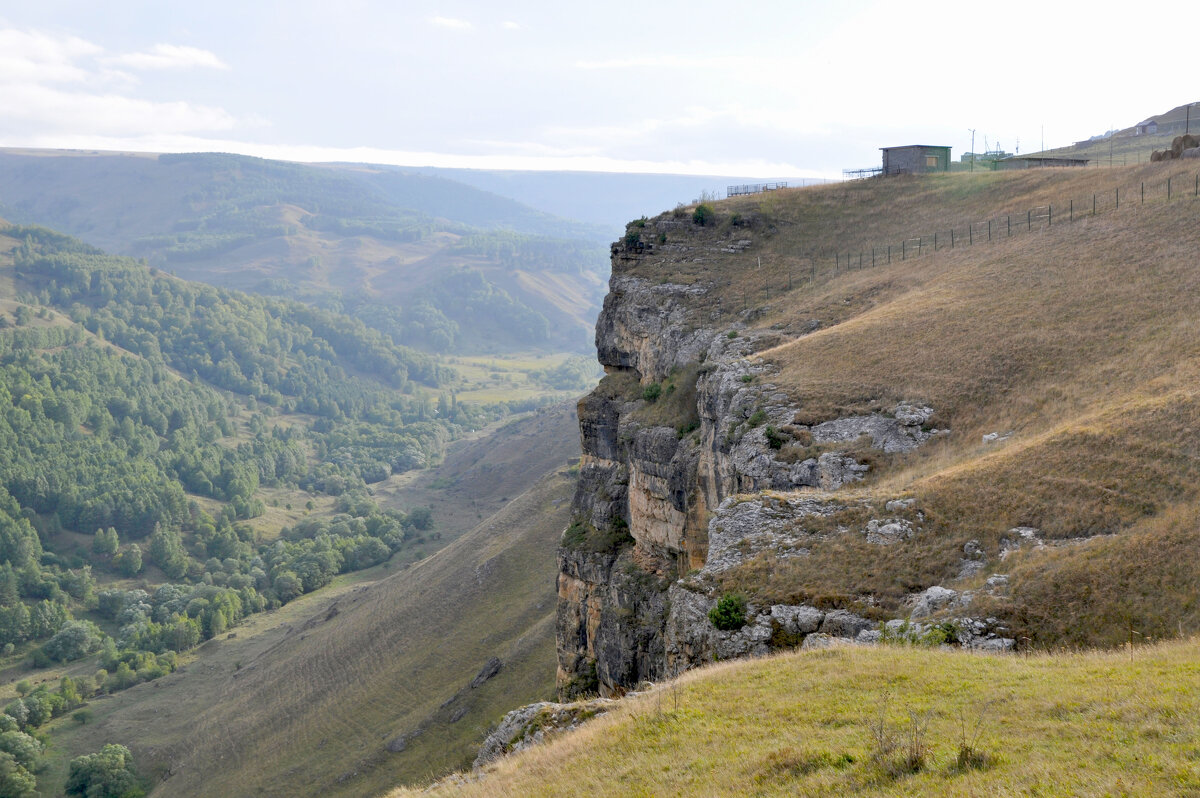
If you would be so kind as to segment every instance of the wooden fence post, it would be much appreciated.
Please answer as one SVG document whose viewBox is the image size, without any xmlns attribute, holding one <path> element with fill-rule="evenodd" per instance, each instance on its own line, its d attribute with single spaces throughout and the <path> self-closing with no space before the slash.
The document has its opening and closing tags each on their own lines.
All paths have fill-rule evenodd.
<svg viewBox="0 0 1200 798">
<path fill-rule="evenodd" d="M 1032 229 L 1031 228 L 1031 210 L 1027 210 L 1027 231 Z"/>
<path fill-rule="evenodd" d="M 988 242 L 992 241 L 992 221 L 990 218 L 988 221 Z"/>
<path fill-rule="evenodd" d="M 1071 198 L 1069 208 L 1069 221 L 1073 223 L 1073 200 Z"/>
<path fill-rule="evenodd" d="M 955 245 L 955 240 L 954 231 L 952 228 L 950 232 L 951 238 L 951 248 L 953 249 Z"/>
<path fill-rule="evenodd" d="M 973 246 L 973 223 L 970 223 L 968 227 L 969 237 L 969 246 Z"/>
<path fill-rule="evenodd" d="M 1116 197 L 1115 209 L 1119 211 L 1119 186 L 1116 190 L 1115 198 Z"/>
</svg>

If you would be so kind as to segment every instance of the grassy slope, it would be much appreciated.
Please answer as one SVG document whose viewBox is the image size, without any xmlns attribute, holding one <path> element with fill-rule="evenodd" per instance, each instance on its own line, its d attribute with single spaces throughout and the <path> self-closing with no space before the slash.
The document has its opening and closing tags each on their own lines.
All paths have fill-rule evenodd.
<svg viewBox="0 0 1200 798">
<path fill-rule="evenodd" d="M 1018 634 L 1038 643 L 1112 644 L 1124 639 L 1129 624 L 1154 637 L 1177 630 L 1200 631 L 1200 611 L 1194 603 L 1200 570 L 1174 565 L 1197 534 L 1200 402 L 1194 387 L 1200 374 L 1200 293 L 1194 255 L 1200 242 L 1193 173 L 1182 175 L 1176 164 L 1114 170 L 1051 170 L 879 180 L 777 193 L 717 204 L 716 230 L 695 227 L 671 233 L 634 271 L 658 280 L 718 280 L 715 305 L 729 326 L 739 322 L 744 290 L 757 314 L 750 325 L 798 331 L 815 319 L 822 328 L 760 354 L 779 370 L 766 378 L 788 390 L 804 423 L 866 411 L 886 411 L 902 400 L 926 403 L 938 412 L 932 423 L 953 433 L 910 456 L 874 458 L 874 476 L 852 495 L 878 503 L 901 494 L 915 495 L 927 516 L 921 536 L 883 552 L 850 534 L 815 542 L 811 557 L 760 561 L 726 576 L 726 584 L 764 600 L 854 602 L 863 592 L 877 595 L 894 611 L 908 593 L 955 579 L 966 540 L 978 539 L 992 560 L 982 576 L 1000 569 L 1013 575 L 1012 601 L 985 608 L 1008 616 Z M 967 223 L 1014 214 L 1024 228 L 1026 209 L 1054 203 L 1058 223 L 972 246 L 929 252 L 928 241 L 937 230 L 942 248 L 954 226 L 958 243 L 967 237 Z M 1036 526 L 1052 540 L 1121 532 L 1117 538 L 997 561 L 1002 533 L 1017 525 Z M 884 248 L 916 234 L 927 236 L 924 256 L 832 275 L 833 253 Z M 720 240 L 750 237 L 756 242 L 742 255 L 710 248 L 697 264 L 695 247 L 711 246 L 715 234 Z M 1067 223 L 1070 201 L 1090 211 L 1094 192 L 1101 214 Z M 1169 174 L 1188 191 L 1167 204 L 1164 185 Z M 1005 444 L 984 446 L 980 437 L 992 431 L 1015 433 Z M 1141 562 L 1144 583 L 1112 562 Z M 812 257 L 820 267 L 818 280 L 800 279 Z M 739 213 L 751 232 L 729 225 L 733 213 Z M 676 241 L 694 248 L 680 256 L 671 249 Z M 1122 187 L 1122 208 L 1115 210 L 1115 187 Z M 1138 203 L 1143 181 L 1148 201 Z"/>
<path fill-rule="evenodd" d="M 468 763 L 487 728 L 511 707 L 554 694 L 554 561 L 548 555 L 565 525 L 574 481 L 563 469 L 578 450 L 574 412 L 557 406 L 455 443 L 441 467 L 386 484 L 380 502 L 402 506 L 432 504 L 442 538 L 414 551 L 433 555 L 407 567 L 408 550 L 388 564 L 337 579 L 332 587 L 304 597 L 274 612 L 253 616 L 227 638 L 205 644 L 180 672 L 91 703 L 96 721 L 81 727 L 67 717 L 50 723 L 49 769 L 38 777 L 44 794 L 57 794 L 71 758 L 116 741 L 131 746 L 143 771 L 164 781 L 156 794 L 175 796 L 284 794 L 293 795 L 360 795 L 434 775 Z M 464 689 L 490 655 L 503 660 L 501 673 L 476 690 Z M 386 743 L 423 725 L 426 729 L 400 753 L 385 752 Z M 63 672 L 90 675 L 96 664 L 83 660 Z M 13 670 L 5 695 L 26 673 Z M 56 682 L 58 670 L 41 675 Z"/>
<path fill-rule="evenodd" d="M 999 657 L 923 649 L 845 647 L 711 666 L 624 702 L 614 711 L 558 738 L 498 763 L 481 781 L 433 790 L 436 796 L 644 796 L 677 795 L 829 796 L 1200 795 L 1197 737 L 1200 726 L 1200 696 L 1194 689 L 1200 670 L 1200 645 L 1190 640 L 1138 649 L 1132 663 L 1125 652 Z M 911 730 L 910 711 L 927 726 L 921 739 L 929 749 L 923 771 L 891 776 L 886 771 L 894 756 L 877 763 L 874 727 L 882 712 L 886 729 L 903 735 Z M 990 759 L 986 767 L 962 769 L 956 765 L 964 720 L 975 747 Z M 426 794 L 401 788 L 388 798 Z"/>
</svg>

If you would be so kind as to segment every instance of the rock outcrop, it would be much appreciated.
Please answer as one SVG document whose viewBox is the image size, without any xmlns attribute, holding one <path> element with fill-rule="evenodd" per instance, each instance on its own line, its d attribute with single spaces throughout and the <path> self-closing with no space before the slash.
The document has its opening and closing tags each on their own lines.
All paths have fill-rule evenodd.
<svg viewBox="0 0 1200 798">
<path fill-rule="evenodd" d="M 901 403 L 888 412 L 829 419 L 815 424 L 797 424 L 798 406 L 771 381 L 771 368 L 752 355 L 786 341 L 784 330 L 750 330 L 717 311 L 716 284 L 647 279 L 642 264 L 665 253 L 687 264 L 707 256 L 672 243 L 655 248 L 637 243 L 615 245 L 610 289 L 597 324 L 597 354 L 608 375 L 598 388 L 578 404 L 583 454 L 572 518 L 558 556 L 558 680 L 564 698 L 596 691 L 606 697 L 709 660 L 761 654 L 781 642 L 796 646 L 810 633 L 853 639 L 874 623 L 802 606 L 749 607 L 746 625 L 734 631 L 719 631 L 707 618 L 716 601 L 711 576 L 766 550 L 776 557 L 804 557 L 818 521 L 841 506 L 823 495 L 802 497 L 795 492 L 806 487 L 827 493 L 862 479 L 870 467 L 854 455 L 866 447 L 890 454 L 907 453 L 941 432 L 928 426 L 934 411 L 918 402 Z M 852 531 L 881 546 L 906 540 L 917 533 L 911 522 L 898 516 L 873 519 L 869 528 Z M 670 232 L 687 223 L 670 217 L 647 222 L 640 236 Z M 793 333 L 804 336 L 819 326 L 815 323 Z"/>
</svg>

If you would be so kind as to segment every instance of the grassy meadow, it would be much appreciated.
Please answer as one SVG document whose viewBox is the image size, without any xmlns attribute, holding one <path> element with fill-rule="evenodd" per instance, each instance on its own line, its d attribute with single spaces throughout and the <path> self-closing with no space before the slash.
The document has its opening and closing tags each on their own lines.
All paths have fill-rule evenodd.
<svg viewBox="0 0 1200 798">
<path fill-rule="evenodd" d="M 400 788 L 387 798 L 422 795 L 503 798 L 522 796 L 976 796 L 1200 796 L 1200 691 L 1200 644 L 1190 639 L 1123 651 L 996 656 L 916 648 L 847 646 L 713 665 L 623 700 L 617 710 L 487 768 L 478 780 L 447 782 L 429 792 Z"/>
</svg>

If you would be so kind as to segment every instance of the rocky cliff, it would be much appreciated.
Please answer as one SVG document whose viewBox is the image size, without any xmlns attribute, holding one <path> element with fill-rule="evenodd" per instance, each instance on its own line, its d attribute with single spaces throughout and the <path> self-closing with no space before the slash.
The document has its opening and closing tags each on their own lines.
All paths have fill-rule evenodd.
<svg viewBox="0 0 1200 798">
<path fill-rule="evenodd" d="M 772 367 L 753 354 L 813 330 L 755 329 L 756 309 L 732 310 L 719 271 L 691 268 L 688 283 L 673 280 L 681 264 L 702 264 L 713 251 L 735 255 L 751 247 L 755 233 L 747 227 L 722 235 L 669 215 L 640 222 L 613 250 L 610 290 L 597 324 L 596 350 L 607 375 L 599 387 L 578 404 L 583 454 L 571 525 L 558 552 L 558 675 L 564 697 L 595 691 L 608 696 L 713 659 L 763 653 L 773 646 L 798 645 L 810 634 L 878 637 L 877 624 L 849 611 L 800 605 L 747 606 L 741 628 L 719 630 L 707 616 L 720 597 L 717 574 L 769 552 L 775 557 L 804 556 L 806 539 L 828 533 L 827 517 L 845 506 L 834 494 L 841 486 L 861 480 L 871 466 L 862 452 L 907 453 L 941 432 L 928 426 L 934 411 L 918 402 L 902 403 L 886 412 L 820 420 L 803 418 L 802 409 L 771 382 Z M 900 514 L 868 518 L 859 534 L 882 546 L 912 535 L 915 521 Z M 915 514 L 906 503 L 889 506 Z"/>
</svg>

